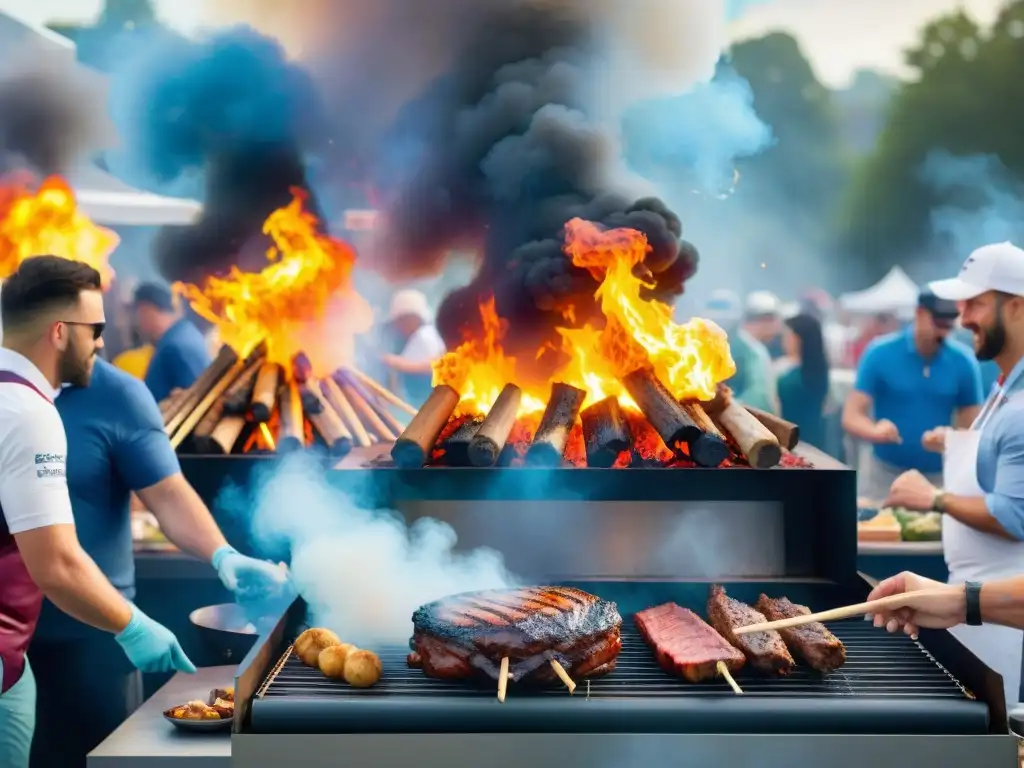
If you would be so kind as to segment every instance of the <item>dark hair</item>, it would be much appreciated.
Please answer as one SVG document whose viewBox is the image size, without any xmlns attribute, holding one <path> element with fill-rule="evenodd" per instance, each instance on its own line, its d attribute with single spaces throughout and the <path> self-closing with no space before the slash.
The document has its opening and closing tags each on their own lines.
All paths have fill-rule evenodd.
<svg viewBox="0 0 1024 768">
<path fill-rule="evenodd" d="M 0 290 L 0 319 L 5 330 L 21 328 L 30 323 L 41 314 L 67 308 L 77 303 L 83 290 L 101 290 L 101 277 L 97 270 L 85 263 L 50 255 L 31 257 L 23 261 L 15 272 L 4 281 Z"/>
<path fill-rule="evenodd" d="M 820 321 L 810 314 L 799 314 L 785 321 L 787 325 L 800 340 L 801 352 L 800 371 L 804 385 L 809 392 L 821 396 L 827 396 L 829 389 L 829 363 L 825 347 L 823 331 Z"/>
<path fill-rule="evenodd" d="M 174 298 L 171 289 L 164 285 L 152 282 L 144 282 L 137 287 L 133 296 L 133 305 L 148 304 L 163 312 L 171 312 L 175 310 Z"/>
</svg>

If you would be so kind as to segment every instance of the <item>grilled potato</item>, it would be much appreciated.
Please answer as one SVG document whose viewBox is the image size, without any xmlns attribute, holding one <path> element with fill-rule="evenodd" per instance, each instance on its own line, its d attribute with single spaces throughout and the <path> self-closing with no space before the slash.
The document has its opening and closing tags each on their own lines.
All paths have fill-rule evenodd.
<svg viewBox="0 0 1024 768">
<path fill-rule="evenodd" d="M 351 686 L 359 688 L 369 688 L 378 682 L 382 674 L 382 665 L 378 656 L 371 651 L 355 649 L 349 652 L 346 659 L 344 669 L 344 678 Z"/>
<path fill-rule="evenodd" d="M 345 668 L 346 660 L 350 652 L 358 650 L 354 645 L 343 643 L 341 645 L 331 646 L 322 650 L 319 655 L 318 660 L 319 669 L 326 677 L 341 680 L 345 678 Z"/>
<path fill-rule="evenodd" d="M 226 688 L 222 688 L 212 689 L 207 702 L 212 706 L 218 699 L 227 702 L 234 702 L 234 687 L 228 687 Z"/>
<path fill-rule="evenodd" d="M 322 628 L 311 628 L 299 635 L 294 644 L 295 652 L 303 663 L 314 668 L 318 668 L 318 658 L 321 651 L 328 647 L 341 645 L 341 639 L 330 630 Z"/>
</svg>

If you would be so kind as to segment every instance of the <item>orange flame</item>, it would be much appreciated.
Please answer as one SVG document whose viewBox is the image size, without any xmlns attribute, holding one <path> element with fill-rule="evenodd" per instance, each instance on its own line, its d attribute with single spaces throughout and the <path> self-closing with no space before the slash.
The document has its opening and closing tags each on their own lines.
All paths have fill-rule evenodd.
<svg viewBox="0 0 1024 768">
<path fill-rule="evenodd" d="M 624 407 L 637 408 L 620 382 L 621 377 L 641 367 L 650 366 L 677 399 L 712 400 L 717 385 L 736 373 L 726 333 L 714 322 L 698 318 L 681 325 L 673 323 L 671 306 L 642 296 L 649 284 L 636 272 L 651 248 L 644 234 L 632 229 L 601 230 L 596 224 L 575 218 L 566 224 L 565 254 L 579 267 L 587 269 L 600 283 L 595 295 L 605 320 L 601 329 L 589 323 L 578 329 L 558 328 L 566 361 L 551 378 L 587 391 L 586 406 L 615 395 Z M 491 298 L 480 306 L 484 334 L 463 344 L 434 364 L 434 384 L 447 383 L 461 393 L 459 413 L 487 413 L 506 383 L 524 384 L 517 375 L 515 359 L 505 355 L 500 341 L 506 329 Z M 525 389 L 519 415 L 527 415 L 543 409 L 549 394 L 546 388 Z"/>
<path fill-rule="evenodd" d="M 350 286 L 356 253 L 347 243 L 318 232 L 316 217 L 304 208 L 306 193 L 294 188 L 292 203 L 269 214 L 262 231 L 275 243 L 267 252 L 268 266 L 256 273 L 246 273 L 233 266 L 226 277 L 211 277 L 201 286 L 176 282 L 174 289 L 186 299 L 198 314 L 216 325 L 221 340 L 242 356 L 248 355 L 258 344 L 265 341 L 268 360 L 289 367 L 296 354 L 304 353 L 311 363 L 314 375 L 325 375 L 351 360 L 355 335 L 368 329 L 373 319 L 370 307 Z"/>
<path fill-rule="evenodd" d="M 77 206 L 74 192 L 65 180 L 56 176 L 47 177 L 34 192 L 26 179 L 0 179 L 0 279 L 11 275 L 22 261 L 35 255 L 54 255 L 87 263 L 99 271 L 104 287 L 108 286 L 115 275 L 107 259 L 120 242 L 120 238 L 114 231 L 94 224 Z"/>
</svg>

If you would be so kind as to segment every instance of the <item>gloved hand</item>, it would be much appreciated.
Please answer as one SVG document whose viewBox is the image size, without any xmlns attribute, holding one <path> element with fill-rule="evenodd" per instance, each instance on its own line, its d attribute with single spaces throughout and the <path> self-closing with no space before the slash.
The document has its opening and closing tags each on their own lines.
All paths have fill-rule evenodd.
<svg viewBox="0 0 1024 768">
<path fill-rule="evenodd" d="M 240 604 L 265 602 L 280 597 L 290 589 L 290 576 L 285 568 L 271 563 L 242 555 L 226 544 L 214 552 L 211 562 L 224 586 L 233 593 Z"/>
<path fill-rule="evenodd" d="M 133 665 L 144 672 L 167 672 L 176 670 L 195 674 L 196 668 L 185 654 L 174 635 L 167 628 L 153 620 L 133 605 L 131 619 L 123 631 L 115 636 L 115 640 L 119 643 Z"/>
</svg>

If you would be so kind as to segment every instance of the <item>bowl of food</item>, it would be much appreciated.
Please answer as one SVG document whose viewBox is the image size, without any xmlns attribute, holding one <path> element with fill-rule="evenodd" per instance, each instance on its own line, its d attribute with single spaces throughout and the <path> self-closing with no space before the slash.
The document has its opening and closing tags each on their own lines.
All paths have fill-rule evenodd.
<svg viewBox="0 0 1024 768">
<path fill-rule="evenodd" d="M 193 700 L 164 711 L 163 716 L 177 728 L 188 731 L 212 731 L 229 730 L 233 719 L 234 711 L 234 688 L 215 689 L 210 692 L 206 700 Z"/>
<path fill-rule="evenodd" d="M 239 664 L 254 645 L 259 635 L 259 628 L 250 621 L 242 607 L 233 603 L 207 606 L 192 611 L 189 618 L 207 649 L 216 656 L 218 664 Z"/>
</svg>

